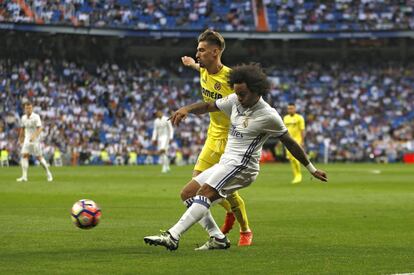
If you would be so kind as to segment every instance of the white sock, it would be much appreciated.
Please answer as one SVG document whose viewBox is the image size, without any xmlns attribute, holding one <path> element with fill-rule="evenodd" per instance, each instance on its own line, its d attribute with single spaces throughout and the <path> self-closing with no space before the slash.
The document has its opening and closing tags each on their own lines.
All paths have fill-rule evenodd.
<svg viewBox="0 0 414 275">
<path fill-rule="evenodd" d="M 27 158 L 22 158 L 21 161 L 22 173 L 22 177 L 27 179 L 27 175 L 29 164 L 29 162 Z"/>
<path fill-rule="evenodd" d="M 208 210 L 204 216 L 200 219 L 198 223 L 207 231 L 210 237 L 212 236 L 221 239 L 225 237 L 225 236 L 221 231 L 211 214 L 211 210 Z M 190 198 L 183 202 L 187 207 L 187 208 L 191 206 L 194 200 L 194 198 Z"/>
<path fill-rule="evenodd" d="M 215 221 L 212 215 L 210 210 L 208 210 L 208 211 L 205 215 L 199 222 L 199 223 L 208 233 L 210 237 L 215 237 L 219 239 L 221 239 L 225 238 L 225 235 L 223 234 L 218 226 Z"/>
<path fill-rule="evenodd" d="M 40 163 L 44 169 L 45 169 L 48 174 L 50 173 L 48 166 L 48 165 L 43 157 L 40 158 Z"/>
<path fill-rule="evenodd" d="M 192 204 L 183 215 L 180 219 L 173 227 L 168 230 L 172 237 L 178 240 L 184 232 L 188 230 L 194 224 L 202 219 L 207 213 L 211 203 L 208 198 L 203 196 L 198 195 L 194 197 L 194 201 Z"/>
<path fill-rule="evenodd" d="M 167 170 L 168 170 L 168 157 L 165 153 L 160 156 L 162 165 L 164 171 Z"/>
<path fill-rule="evenodd" d="M 166 169 L 168 170 L 169 168 L 169 159 L 167 155 L 168 154 L 164 154 L 164 164 Z"/>
</svg>

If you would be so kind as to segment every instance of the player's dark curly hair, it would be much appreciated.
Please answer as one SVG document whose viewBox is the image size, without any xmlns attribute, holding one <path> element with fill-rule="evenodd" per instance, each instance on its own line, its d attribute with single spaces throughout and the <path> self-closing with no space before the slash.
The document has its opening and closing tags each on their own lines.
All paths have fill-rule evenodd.
<svg viewBox="0 0 414 275">
<path fill-rule="evenodd" d="M 250 91 L 259 95 L 262 96 L 266 95 L 270 90 L 271 87 L 266 75 L 263 71 L 259 63 L 252 63 L 248 64 L 243 64 L 239 65 L 232 69 L 229 76 L 229 83 L 232 88 L 234 84 L 238 84 L 245 83 Z"/>
</svg>

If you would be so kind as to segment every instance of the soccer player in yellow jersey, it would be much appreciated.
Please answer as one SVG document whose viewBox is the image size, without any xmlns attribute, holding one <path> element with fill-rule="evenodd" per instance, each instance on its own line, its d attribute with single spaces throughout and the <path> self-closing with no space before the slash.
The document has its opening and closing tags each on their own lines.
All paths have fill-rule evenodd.
<svg viewBox="0 0 414 275">
<path fill-rule="evenodd" d="M 223 37 L 217 32 L 210 30 L 206 30 L 199 36 L 196 56 L 197 62 L 192 58 L 187 56 L 182 57 L 183 64 L 200 72 L 200 80 L 202 96 L 205 102 L 215 102 L 217 99 L 225 97 L 234 92 L 229 85 L 228 78 L 231 69 L 221 63 L 221 57 L 225 47 L 225 42 Z M 194 177 L 219 162 L 220 158 L 224 151 L 226 145 L 230 121 L 228 117 L 221 112 L 214 112 L 210 114 L 210 121 L 207 138 L 193 171 L 193 177 Z M 240 238 L 238 244 L 240 246 L 251 246 L 253 235 L 249 226 L 244 201 L 236 191 L 220 203 L 226 210 L 227 212 L 224 224 L 220 230 L 226 235 L 232 228 L 236 218 L 240 225 Z M 183 189 L 181 193 L 181 198 L 189 198 L 186 194 L 195 192 L 200 186 L 190 181 Z"/>
<path fill-rule="evenodd" d="M 294 103 L 289 103 L 287 110 L 288 114 L 283 119 L 285 124 L 288 129 L 288 131 L 292 138 L 300 145 L 304 148 L 305 128 L 305 123 L 304 118 L 300 115 L 296 113 L 296 107 Z M 295 158 L 291 154 L 287 149 L 287 157 L 290 161 L 292 168 L 293 173 L 293 177 L 292 184 L 297 184 L 302 181 L 301 166 L 300 162 Z"/>
</svg>

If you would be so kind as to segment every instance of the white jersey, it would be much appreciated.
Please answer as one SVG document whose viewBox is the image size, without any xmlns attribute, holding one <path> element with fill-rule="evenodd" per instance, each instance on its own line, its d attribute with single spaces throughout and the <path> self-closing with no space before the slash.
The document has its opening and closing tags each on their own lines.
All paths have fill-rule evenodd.
<svg viewBox="0 0 414 275">
<path fill-rule="evenodd" d="M 32 136 L 37 129 L 38 127 L 42 127 L 42 125 L 40 117 L 38 114 L 32 112 L 32 114 L 28 118 L 26 114 L 22 116 L 21 123 L 21 127 L 24 128 L 25 132 L 24 143 L 29 143 Z M 40 135 L 38 135 L 36 139 L 32 142 L 37 143 L 40 141 Z"/>
<path fill-rule="evenodd" d="M 152 138 L 153 141 L 164 139 L 172 140 L 174 132 L 173 133 L 173 128 L 171 123 L 166 116 L 162 116 L 161 118 L 156 118 L 154 124 L 154 128 Z"/>
<path fill-rule="evenodd" d="M 228 135 L 228 140 L 225 151 L 220 160 L 220 164 L 230 165 L 239 167 L 240 169 L 259 170 L 259 163 L 262 147 L 266 140 L 271 136 L 279 137 L 283 135 L 288 131 L 283 121 L 278 112 L 261 98 L 255 105 L 249 108 L 243 108 L 239 102 L 235 93 L 214 102 L 218 108 L 230 117 L 231 124 Z"/>
</svg>

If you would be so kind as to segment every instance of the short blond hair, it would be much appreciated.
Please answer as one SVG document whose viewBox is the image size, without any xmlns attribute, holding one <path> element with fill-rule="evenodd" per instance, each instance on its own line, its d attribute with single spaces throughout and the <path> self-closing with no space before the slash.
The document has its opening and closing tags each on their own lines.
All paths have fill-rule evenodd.
<svg viewBox="0 0 414 275">
<path fill-rule="evenodd" d="M 219 33 L 215 31 L 208 29 L 201 33 L 198 38 L 198 42 L 207 42 L 208 44 L 218 46 L 221 51 L 224 51 L 225 47 L 225 41 L 222 35 Z"/>
</svg>

